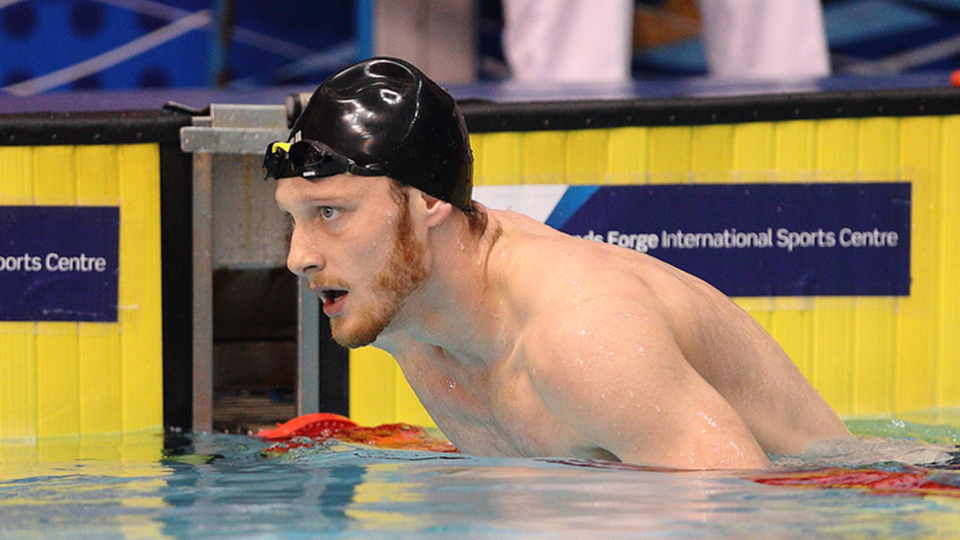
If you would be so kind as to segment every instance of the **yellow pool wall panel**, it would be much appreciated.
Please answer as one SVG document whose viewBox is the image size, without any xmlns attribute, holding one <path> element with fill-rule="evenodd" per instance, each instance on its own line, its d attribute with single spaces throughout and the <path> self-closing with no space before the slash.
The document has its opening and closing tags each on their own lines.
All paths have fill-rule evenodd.
<svg viewBox="0 0 960 540">
<path fill-rule="evenodd" d="M 21 439 L 159 430 L 163 427 L 162 331 L 160 231 L 160 181 L 159 144 L 126 144 L 118 145 L 46 146 L 0 146 L 0 205 L 120 206 L 118 317 L 117 323 L 69 322 L 0 322 L 0 439 Z"/>
<path fill-rule="evenodd" d="M 912 182 L 911 293 L 908 297 L 816 297 L 740 298 L 734 299 L 773 335 L 826 400 L 843 416 L 893 415 L 921 410 L 960 407 L 960 211 L 960 116 L 921 116 L 782 121 L 695 126 L 631 127 L 591 130 L 472 134 L 476 185 L 543 183 L 585 184 L 906 181 Z M 360 423 L 371 424 L 402 421 L 430 425 L 429 419 L 389 355 L 371 348 L 351 352 L 350 412 Z"/>
</svg>

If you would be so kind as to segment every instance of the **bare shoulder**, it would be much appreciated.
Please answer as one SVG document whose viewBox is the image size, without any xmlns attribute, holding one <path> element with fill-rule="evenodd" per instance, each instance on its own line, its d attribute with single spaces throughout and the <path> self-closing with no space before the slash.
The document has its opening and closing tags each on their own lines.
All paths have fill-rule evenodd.
<svg viewBox="0 0 960 540">
<path fill-rule="evenodd" d="M 521 337 L 517 350 L 518 359 L 528 373 L 531 386 L 550 413 L 594 446 L 623 460 L 673 466 L 757 466 L 765 459 L 739 418 L 685 359 L 676 339 L 674 305 L 688 301 L 693 287 L 682 274 L 648 257 L 624 249 L 531 228 L 526 230 L 504 227 L 505 249 L 501 255 L 512 299 L 520 312 Z M 709 448 L 717 450 L 697 456 L 693 448 Z M 717 430 L 703 435 L 703 430 Z"/>
<path fill-rule="evenodd" d="M 594 375 L 613 376 L 619 362 L 630 363 L 632 370 L 655 370 L 662 359 L 682 360 L 675 338 L 673 306 L 687 302 L 684 298 L 693 296 L 682 274 L 647 256 L 618 247 L 565 235 L 523 217 L 508 216 L 503 221 L 502 249 L 493 263 L 499 265 L 500 279 L 515 312 L 515 319 L 523 329 L 524 361 L 540 380 L 553 381 L 552 386 L 567 387 L 593 365 L 597 367 Z"/>
<path fill-rule="evenodd" d="M 529 290 L 533 295 L 546 289 L 550 298 L 556 298 L 553 294 L 557 287 L 564 287 L 570 291 L 585 287 L 611 290 L 619 285 L 626 286 L 644 285 L 659 273 L 670 274 L 670 269 L 652 257 L 601 242 L 586 240 L 564 234 L 524 216 L 508 212 L 497 212 L 496 215 L 503 227 L 497 258 L 499 276 L 517 289 Z"/>
<path fill-rule="evenodd" d="M 843 425 L 772 337 L 736 303 L 705 282 L 652 257 L 623 248 L 564 235 L 533 221 L 508 215 L 504 219 L 503 249 L 498 254 L 502 282 L 517 312 L 517 320 L 524 329 L 525 361 L 546 388 L 588 388 L 581 383 L 590 375 L 612 389 L 629 373 L 635 386 L 645 380 L 702 380 L 735 409 L 768 452 L 787 453 L 802 450 L 808 441 L 845 435 Z M 670 402 L 670 395 L 649 395 L 653 402 Z M 596 370 L 583 368 L 595 359 Z"/>
<path fill-rule="evenodd" d="M 521 322 L 549 329 L 551 334 L 570 324 L 579 332 L 585 322 L 604 325 L 617 330 L 628 328 L 654 328 L 660 337 L 675 338 L 674 333 L 691 327 L 703 311 L 703 303 L 728 302 L 725 297 L 700 280 L 648 255 L 600 242 L 569 236 L 523 216 L 509 214 L 497 216 L 504 225 L 500 248 L 490 263 L 517 311 Z"/>
</svg>

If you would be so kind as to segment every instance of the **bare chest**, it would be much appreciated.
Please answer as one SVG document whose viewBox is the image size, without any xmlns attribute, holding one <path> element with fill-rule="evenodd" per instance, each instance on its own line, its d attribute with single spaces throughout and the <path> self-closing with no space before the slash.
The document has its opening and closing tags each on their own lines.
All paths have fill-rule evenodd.
<svg viewBox="0 0 960 540">
<path fill-rule="evenodd" d="M 593 447 L 581 436 L 551 413 L 537 394 L 526 370 L 515 366 L 522 366 L 522 358 L 503 363 L 507 367 L 487 372 L 478 372 L 452 368 L 439 356 L 432 355 L 415 362 L 400 360 L 409 381 L 426 409 L 442 431 L 461 451 L 471 454 L 510 457 L 557 457 L 598 458 L 609 457 L 602 450 Z"/>
</svg>

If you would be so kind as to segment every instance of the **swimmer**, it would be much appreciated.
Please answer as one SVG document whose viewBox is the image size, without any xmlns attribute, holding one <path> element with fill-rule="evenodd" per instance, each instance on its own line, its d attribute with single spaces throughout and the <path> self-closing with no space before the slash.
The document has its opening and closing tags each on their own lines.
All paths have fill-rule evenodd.
<svg viewBox="0 0 960 540">
<path fill-rule="evenodd" d="M 759 468 L 768 465 L 767 454 L 796 454 L 818 441 L 852 436 L 773 339 L 745 312 L 707 283 L 636 250 L 571 237 L 520 214 L 486 208 L 471 200 L 472 157 L 465 125 L 453 99 L 415 67 L 401 60 L 378 58 L 356 64 L 327 79 L 315 92 L 285 142 L 269 144 L 264 161 L 264 177 L 277 179 L 276 202 L 293 223 L 287 264 L 319 296 L 337 342 L 349 348 L 372 345 L 390 352 L 438 427 L 462 451 L 479 455 L 590 458 L 686 469 Z"/>
</svg>

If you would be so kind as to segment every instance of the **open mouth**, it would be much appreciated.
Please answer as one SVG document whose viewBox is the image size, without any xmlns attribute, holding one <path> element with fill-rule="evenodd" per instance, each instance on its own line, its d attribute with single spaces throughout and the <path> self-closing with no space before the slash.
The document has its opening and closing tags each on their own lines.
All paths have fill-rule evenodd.
<svg viewBox="0 0 960 540">
<path fill-rule="evenodd" d="M 324 311 L 327 316 L 334 316 L 341 310 L 343 302 L 348 293 L 346 290 L 338 289 L 327 289 L 320 292 L 320 297 L 323 301 L 323 307 Z"/>
</svg>

